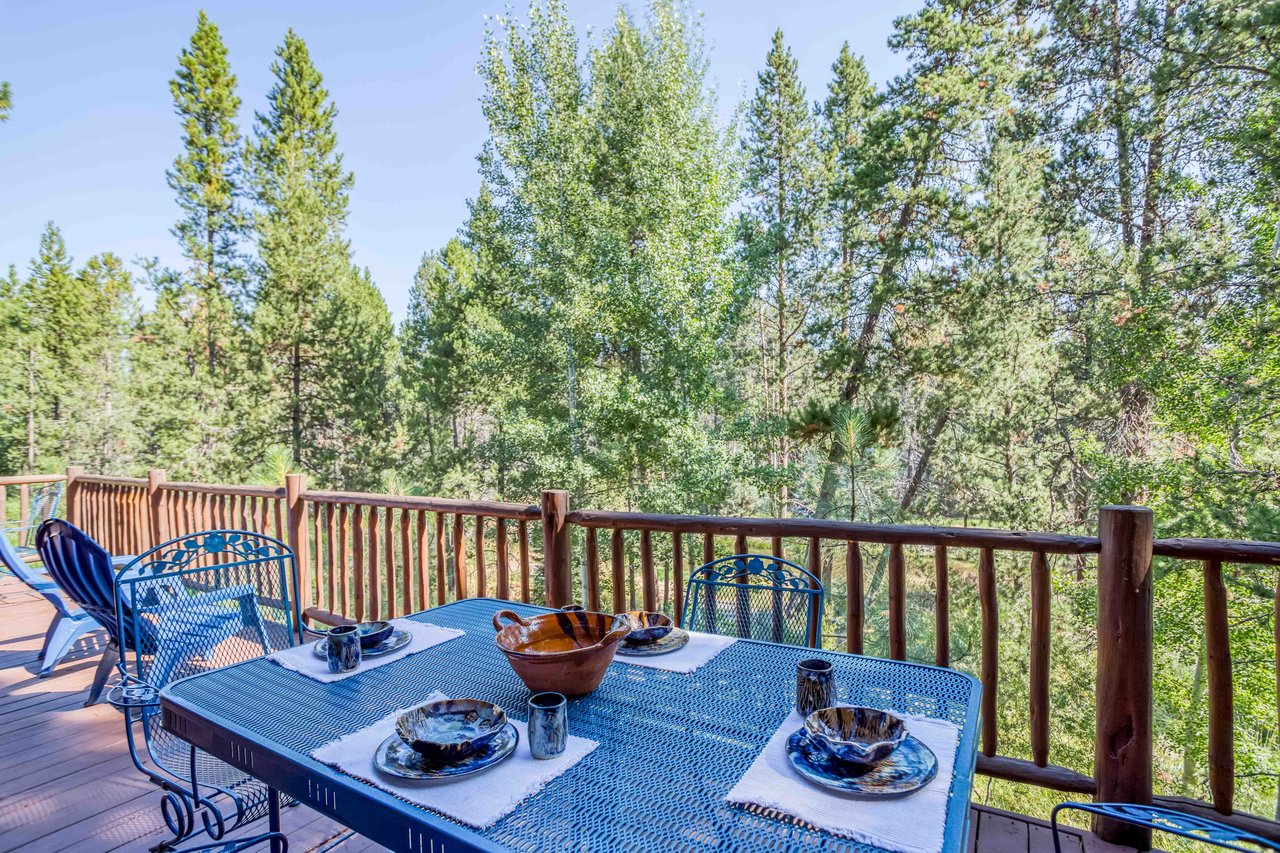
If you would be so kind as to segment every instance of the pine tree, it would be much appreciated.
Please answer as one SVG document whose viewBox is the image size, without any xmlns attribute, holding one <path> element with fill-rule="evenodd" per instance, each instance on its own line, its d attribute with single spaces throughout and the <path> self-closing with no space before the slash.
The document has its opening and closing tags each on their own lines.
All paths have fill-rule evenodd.
<svg viewBox="0 0 1280 853">
<path fill-rule="evenodd" d="M 775 32 L 764 70 L 759 73 L 755 96 L 748 108 L 747 133 L 743 145 L 746 156 L 746 190 L 750 211 L 741 226 L 750 270 L 761 282 L 760 298 L 761 322 L 763 379 L 771 400 L 770 412 L 777 426 L 772 465 L 783 472 L 774 509 L 780 517 L 788 514 L 790 467 L 793 461 L 792 439 L 785 425 L 795 403 L 795 387 L 803 378 L 804 315 L 817 278 L 815 266 L 823 203 L 814 121 L 794 59 L 780 29 Z"/>
<path fill-rule="evenodd" d="M 184 215 L 173 230 L 190 265 L 189 280 L 199 298 L 197 325 L 205 352 L 207 373 L 216 380 L 221 367 L 220 362 L 236 323 L 235 300 L 245 285 L 243 260 L 237 246 L 245 233 L 246 221 L 241 205 L 241 137 L 236 120 L 240 103 L 219 30 L 201 10 L 190 44 L 180 55 L 178 72 L 170 84 L 175 110 L 182 120 L 184 153 L 178 157 L 166 175 Z"/>
<path fill-rule="evenodd" d="M 259 454 L 275 443 L 289 447 L 295 465 L 313 472 L 327 482 L 367 485 L 381 476 L 381 461 L 390 439 L 388 428 L 392 330 L 386 307 L 365 272 L 354 269 L 344 232 L 352 175 L 344 169 L 333 124 L 337 112 L 302 39 L 290 29 L 272 67 L 276 82 L 268 94 L 269 112 L 259 115 L 248 155 L 258 210 L 255 220 L 262 273 L 252 319 L 252 350 L 249 369 L 257 389 L 242 438 L 246 453 Z M 332 397 L 339 388 L 345 398 L 359 399 L 361 406 L 351 407 Z"/>
<path fill-rule="evenodd" d="M 0 82 L 0 123 L 9 119 L 12 106 L 12 91 L 9 82 Z"/>
</svg>

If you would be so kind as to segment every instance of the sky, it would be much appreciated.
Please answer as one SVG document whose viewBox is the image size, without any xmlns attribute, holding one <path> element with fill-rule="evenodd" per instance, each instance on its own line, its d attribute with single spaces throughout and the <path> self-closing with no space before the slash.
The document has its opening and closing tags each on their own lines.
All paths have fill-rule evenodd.
<svg viewBox="0 0 1280 853">
<path fill-rule="evenodd" d="M 355 174 L 348 229 L 356 263 L 369 268 L 397 321 L 403 317 L 414 272 L 424 252 L 440 248 L 459 228 L 478 186 L 476 157 L 486 136 L 475 65 L 482 48 L 485 16 L 507 11 L 502 1 L 379 0 L 367 3 L 279 0 L 153 0 L 74 1 L 6 0 L 0 7 L 0 77 L 14 89 L 10 120 L 0 125 L 0 270 L 13 263 L 25 272 L 46 222 L 58 224 L 76 261 L 110 250 L 128 261 L 156 257 L 166 266 L 183 266 L 171 229 L 179 213 L 164 173 L 180 153 L 180 128 L 167 87 L 202 7 L 220 28 L 239 84 L 242 130 L 247 132 L 271 85 L 270 64 L 287 28 L 292 27 L 305 39 L 338 109 L 336 128 L 345 163 Z M 895 17 L 913 11 L 919 3 L 881 0 L 708 0 L 698 3 L 710 52 L 709 76 L 725 117 L 753 90 L 775 28 L 782 27 L 812 102 L 824 95 L 830 68 L 844 40 L 866 60 L 872 80 L 883 83 L 905 70 L 904 60 L 885 45 Z M 584 45 L 604 34 L 619 4 L 616 0 L 565 0 Z M 528 7 L 516 0 L 516 14 Z"/>
</svg>

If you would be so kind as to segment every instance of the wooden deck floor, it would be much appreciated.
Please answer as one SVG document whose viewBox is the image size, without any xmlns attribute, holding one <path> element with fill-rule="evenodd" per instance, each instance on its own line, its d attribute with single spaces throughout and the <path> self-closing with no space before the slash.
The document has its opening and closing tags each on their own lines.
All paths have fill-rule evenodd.
<svg viewBox="0 0 1280 853">
<path fill-rule="evenodd" d="M 0 853 L 110 853 L 114 851 L 143 851 L 167 837 L 160 814 L 158 790 L 137 772 L 129 758 L 120 714 L 108 704 L 82 708 L 103 641 L 101 637 L 89 637 L 46 679 L 37 678 L 36 658 L 53 609 L 12 577 L 0 576 Z M 1047 825 L 1026 817 L 975 806 L 969 848 L 984 853 L 1037 853 L 1054 849 Z M 325 850 L 344 829 L 303 806 L 285 809 L 285 825 L 292 853 Z M 1073 831 L 1063 848 L 1070 853 L 1111 853 L 1122 849 L 1100 844 L 1091 834 Z M 338 846 L 336 853 L 365 853 L 384 849 L 356 836 Z"/>
</svg>

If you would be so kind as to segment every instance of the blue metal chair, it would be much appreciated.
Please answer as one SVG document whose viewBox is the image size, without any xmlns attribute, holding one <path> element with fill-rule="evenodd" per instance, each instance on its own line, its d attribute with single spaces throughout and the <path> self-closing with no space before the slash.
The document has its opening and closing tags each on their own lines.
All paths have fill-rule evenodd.
<svg viewBox="0 0 1280 853">
<path fill-rule="evenodd" d="M 70 650 L 77 640 L 85 634 L 102 627 L 94 618 L 64 596 L 56 583 L 46 574 L 26 562 L 6 536 L 0 536 L 0 564 L 30 588 L 44 598 L 54 607 L 55 615 L 48 629 L 40 655 L 39 677 L 47 677 L 57 664 Z"/>
<path fill-rule="evenodd" d="M 33 544 L 35 533 L 44 522 L 56 516 L 65 486 L 62 481 L 46 484 L 34 490 L 30 499 L 27 516 L 16 523 L 7 525 L 0 525 L 0 538 L 13 538 L 16 554 L 26 562 L 39 561 L 37 551 Z"/>
<path fill-rule="evenodd" d="M 1062 810 L 1075 810 L 1149 829 L 1167 833 L 1223 848 L 1248 853 L 1258 850 L 1280 850 L 1280 844 L 1222 823 L 1163 807 L 1117 803 L 1089 803 L 1065 802 L 1056 806 L 1051 813 L 1051 825 L 1054 839 L 1055 853 L 1061 853 L 1058 818 Z"/>
<path fill-rule="evenodd" d="M 744 638 L 815 647 L 820 646 L 824 589 L 819 579 L 805 568 L 784 559 L 766 555 L 742 554 L 717 559 L 693 570 L 687 584 L 683 622 L 685 628 Z"/>
<path fill-rule="evenodd" d="M 158 693 L 167 683 L 202 671 L 218 668 L 295 645 L 302 640 L 303 626 L 295 611 L 297 582 L 294 555 L 286 543 L 248 531 L 222 530 L 204 532 L 166 542 L 135 558 L 115 575 L 114 611 L 110 619 L 121 639 L 120 682 L 112 688 L 108 698 L 125 713 L 128 741 L 135 765 L 165 791 L 161 812 L 174 837 L 154 850 L 167 849 L 203 832 L 210 840 L 187 850 L 239 850 L 268 841 L 277 852 L 288 846 L 278 824 L 279 800 L 274 791 L 236 768 L 202 752 L 164 728 L 159 719 Z M 232 842 L 223 840 L 225 833 L 265 816 L 273 817 L 268 832 Z M 150 762 L 144 762 L 139 753 L 139 735 Z"/>
</svg>

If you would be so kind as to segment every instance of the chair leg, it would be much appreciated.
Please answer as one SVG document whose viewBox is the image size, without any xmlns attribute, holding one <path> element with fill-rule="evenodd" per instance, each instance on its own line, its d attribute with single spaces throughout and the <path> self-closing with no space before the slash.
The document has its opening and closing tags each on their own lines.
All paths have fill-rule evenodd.
<svg viewBox="0 0 1280 853">
<path fill-rule="evenodd" d="M 111 673 L 115 668 L 120 659 L 119 649 L 113 641 L 103 652 L 102 657 L 97 668 L 87 701 L 83 704 L 86 707 L 94 705 L 98 700 Z"/>
<path fill-rule="evenodd" d="M 50 626 L 41 653 L 41 668 L 38 676 L 42 678 L 51 674 L 53 669 L 67 653 L 78 638 L 95 627 L 88 619 L 72 619 L 59 615 Z"/>
</svg>

